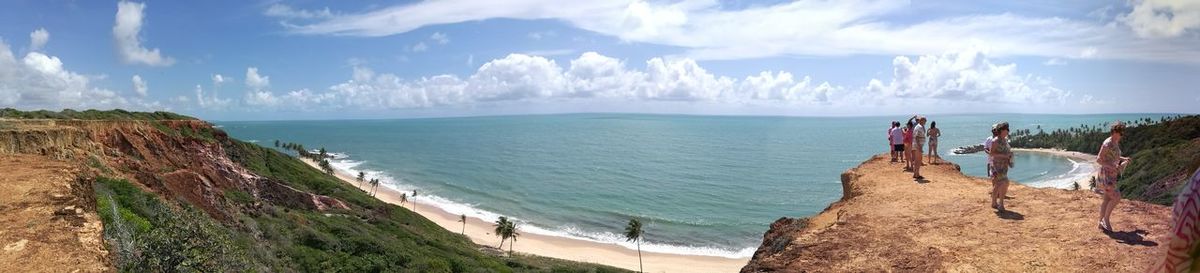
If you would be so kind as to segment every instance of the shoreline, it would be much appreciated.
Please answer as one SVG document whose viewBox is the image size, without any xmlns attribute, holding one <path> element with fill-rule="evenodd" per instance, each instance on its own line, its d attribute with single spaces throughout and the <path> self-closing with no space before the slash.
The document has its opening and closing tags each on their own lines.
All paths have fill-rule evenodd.
<svg viewBox="0 0 1200 273">
<path fill-rule="evenodd" d="M 637 271 L 639 264 L 637 251 L 613 244 L 538 234 L 530 232 L 521 232 L 512 250 L 522 253 L 568 260 L 601 264 Z M 738 272 L 751 258 L 729 258 L 710 256 L 671 254 L 648 252 L 643 251 L 641 257 L 645 272 Z M 435 206 L 410 199 L 408 203 L 399 204 L 401 192 L 386 186 L 382 186 L 376 189 L 376 198 L 387 203 L 396 205 L 414 212 L 436 223 L 450 232 L 463 233 L 464 224 L 459 221 L 460 215 L 455 215 Z M 500 238 L 492 234 L 492 223 L 468 216 L 465 226 L 465 235 L 478 245 L 487 246 L 497 246 L 500 242 Z M 368 185 L 358 183 L 354 175 L 335 169 L 335 176 L 344 182 L 365 191 L 370 189 Z M 297 158 L 312 168 L 320 169 L 314 161 L 304 158 Z M 506 250 L 509 242 L 505 241 Z"/>
<path fill-rule="evenodd" d="M 1016 152 L 1039 153 L 1065 157 L 1070 159 L 1079 160 L 1084 164 L 1091 168 L 1086 176 L 1082 175 L 1074 177 L 1072 180 L 1074 184 L 1079 186 L 1079 190 L 1092 190 L 1090 178 L 1101 168 L 1096 161 L 1098 156 L 1085 153 L 1057 149 L 1037 148 L 1013 148 L 1012 150 Z"/>
</svg>

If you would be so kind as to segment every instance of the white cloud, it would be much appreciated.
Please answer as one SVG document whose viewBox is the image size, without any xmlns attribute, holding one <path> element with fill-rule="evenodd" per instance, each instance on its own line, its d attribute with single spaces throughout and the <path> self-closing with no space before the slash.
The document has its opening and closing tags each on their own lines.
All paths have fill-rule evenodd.
<svg viewBox="0 0 1200 273">
<path fill-rule="evenodd" d="M 214 87 L 218 87 L 222 86 L 225 82 L 234 80 L 232 78 L 218 74 L 213 74 L 211 78 L 212 78 L 212 82 L 214 86 Z"/>
<path fill-rule="evenodd" d="M 231 99 L 223 99 L 218 96 L 217 92 L 214 91 L 212 94 L 205 94 L 205 93 L 201 85 L 196 85 L 194 89 L 196 104 L 202 108 L 209 109 L 218 109 L 216 110 L 224 109 L 231 104 Z"/>
<path fill-rule="evenodd" d="M 556 36 L 556 32 L 552 31 L 541 31 L 539 32 L 531 32 L 527 34 L 528 38 L 536 40 L 540 40 L 544 38 L 547 38 Z"/>
<path fill-rule="evenodd" d="M 426 26 L 501 18 L 533 20 L 557 19 L 582 29 L 630 41 L 674 46 L 686 48 L 685 56 L 696 59 L 738 59 L 793 55 L 810 56 L 834 56 L 860 54 L 887 55 L 918 55 L 950 51 L 976 44 L 987 45 L 996 56 L 1016 55 L 1055 58 L 1077 58 L 1089 47 L 1105 53 L 1102 58 L 1182 62 L 1200 62 L 1200 52 L 1195 39 L 1153 43 L 1141 41 L 1128 29 L 1107 26 L 1102 22 L 1051 17 L 1034 17 L 1011 14 L 971 14 L 932 18 L 921 21 L 899 23 L 887 21 L 907 12 L 908 2 L 897 0 L 865 0 L 843 1 L 802 0 L 729 9 L 717 1 L 677 1 L 661 2 L 616 0 L 583 2 L 542 0 L 484 2 L 461 0 L 442 0 L 404 4 L 318 21 L 310 24 L 286 26 L 293 33 L 362 36 L 384 36 L 404 33 Z M 1172 25 L 1184 25 L 1191 6 L 1174 8 Z M 540 39 L 544 34 L 530 33 L 529 38 Z"/>
<path fill-rule="evenodd" d="M 245 82 L 246 86 L 254 90 L 262 90 L 270 85 L 269 76 L 260 76 L 256 67 L 248 67 L 247 69 Z M 216 79 L 220 77 L 214 77 L 214 82 L 216 82 Z"/>
<path fill-rule="evenodd" d="M 434 32 L 430 37 L 430 39 L 438 43 L 439 44 L 446 44 L 450 42 L 450 40 L 447 35 L 440 32 Z"/>
<path fill-rule="evenodd" d="M 327 6 L 325 9 L 310 11 L 311 10 L 296 9 L 287 5 L 278 3 L 274 3 L 265 10 L 263 14 L 267 16 L 288 19 L 314 19 L 331 18 L 336 17 Z"/>
<path fill-rule="evenodd" d="M 68 70 L 60 58 L 41 52 L 29 52 L 19 60 L 9 47 L 0 38 L 0 107 L 5 107 L 53 109 L 72 108 L 80 109 L 97 108 L 162 109 L 158 102 L 149 102 L 138 99 L 125 98 L 110 90 L 93 86 L 92 82 L 94 78 Z"/>
<path fill-rule="evenodd" d="M 173 58 L 162 56 L 159 49 L 147 49 L 141 45 L 142 41 L 140 34 L 143 23 L 145 4 L 133 2 L 121 1 L 118 5 L 115 23 L 112 30 L 117 52 L 123 62 L 133 64 L 143 64 L 153 66 L 170 66 L 175 62 Z"/>
<path fill-rule="evenodd" d="M 521 53 L 527 55 L 542 56 L 555 56 L 575 54 L 577 51 L 573 49 L 552 49 L 548 50 L 534 50 Z"/>
<path fill-rule="evenodd" d="M 132 83 L 135 91 L 139 96 L 143 97 L 147 96 L 148 87 L 147 82 L 140 77 L 141 76 L 135 74 L 132 78 Z"/>
<path fill-rule="evenodd" d="M 539 56 L 513 54 L 481 64 L 473 74 L 463 77 L 452 75 L 437 75 L 408 79 L 389 73 L 378 73 L 366 67 L 354 66 L 351 79 L 324 89 L 299 89 L 277 95 L 267 90 L 270 80 L 252 67 L 247 69 L 244 105 L 266 109 L 282 107 L 307 111 L 359 111 L 459 107 L 469 108 L 554 103 L 560 105 L 607 103 L 635 110 L 638 105 L 655 108 L 666 105 L 731 109 L 752 105 L 747 109 L 789 109 L 793 111 L 809 111 L 804 109 L 823 109 L 821 113 L 857 113 L 865 105 L 891 111 L 905 112 L 912 105 L 944 105 L 967 109 L 983 110 L 1000 105 L 1017 105 L 1054 109 L 1065 104 L 1082 105 L 1099 101 L 1094 99 L 1071 99 L 1070 93 L 1058 88 L 1047 78 L 1019 74 L 1015 64 L 994 64 L 985 50 L 972 48 L 962 51 L 915 57 L 899 56 L 894 59 L 892 78 L 872 80 L 864 86 L 844 87 L 786 71 L 764 71 L 742 78 L 713 74 L 691 58 L 654 57 L 631 68 L 626 61 L 592 52 L 584 53 L 561 66 L 553 60 Z M 198 86 L 196 100 L 202 106 L 213 104 L 215 96 L 205 96 Z M 904 107 L 891 105 L 901 101 Z"/>
<path fill-rule="evenodd" d="M 1062 66 L 1067 64 L 1067 62 L 1061 59 L 1057 58 L 1051 58 L 1042 63 L 1044 64 L 1042 65 L 1051 66 Z"/>
<path fill-rule="evenodd" d="M 554 61 L 541 57 L 518 54 L 511 54 L 506 57 L 483 64 L 471 78 L 467 90 L 475 99 L 484 101 L 507 100 L 513 100 L 551 97 L 558 93 L 567 91 L 566 82 L 562 74 L 562 70 Z"/>
<path fill-rule="evenodd" d="M 586 52 L 570 62 L 570 67 L 565 74 L 565 78 L 571 83 L 568 96 L 575 97 L 618 97 L 634 93 L 637 84 L 645 78 L 644 73 L 627 70 L 623 61 L 593 52 Z"/>
<path fill-rule="evenodd" d="M 245 78 L 245 84 L 248 89 L 244 99 L 244 101 L 247 105 L 254 106 L 273 106 L 275 105 L 280 101 L 267 89 L 270 84 L 269 76 L 261 76 L 256 67 L 248 67 Z"/>
<path fill-rule="evenodd" d="M 413 45 L 410 49 L 411 51 L 416 52 L 422 52 L 427 51 L 429 47 L 423 42 L 418 42 L 417 44 Z"/>
<path fill-rule="evenodd" d="M 897 56 L 893 62 L 893 78 L 886 86 L 881 80 L 872 80 L 868 85 L 868 90 L 890 97 L 960 101 L 970 101 L 1012 103 L 1035 103 L 1062 104 L 1070 93 L 1052 86 L 1050 79 L 1028 75 L 1018 75 L 1016 64 L 995 65 L 988 57 L 986 50 L 972 48 L 958 52 L 951 52 L 941 55 L 927 55 L 918 57 L 915 62 L 906 56 Z"/>
<path fill-rule="evenodd" d="M 50 35 L 44 28 L 40 28 L 30 33 L 30 51 L 37 51 L 41 49 L 49 41 Z"/>
<path fill-rule="evenodd" d="M 1200 28 L 1200 2 L 1183 0 L 1130 0 L 1133 7 L 1130 13 L 1118 16 L 1117 20 L 1130 27 L 1139 37 L 1158 38 L 1165 38 L 1181 36 L 1188 31 Z"/>
</svg>

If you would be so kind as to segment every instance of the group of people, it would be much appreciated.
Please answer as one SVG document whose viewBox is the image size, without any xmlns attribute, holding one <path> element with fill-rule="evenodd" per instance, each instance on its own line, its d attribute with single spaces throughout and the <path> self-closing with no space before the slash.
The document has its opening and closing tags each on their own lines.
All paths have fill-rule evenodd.
<svg viewBox="0 0 1200 273">
<path fill-rule="evenodd" d="M 915 180 L 919 181 L 925 178 L 920 174 L 920 169 L 926 160 L 931 164 L 935 164 L 939 157 L 937 151 L 938 139 L 941 135 L 940 129 L 936 128 L 936 122 L 930 122 L 928 130 L 925 126 L 927 119 L 922 116 L 912 116 L 903 127 L 898 121 L 893 121 L 888 132 L 888 139 L 891 162 L 905 162 L 905 171 L 911 171 Z M 926 141 L 928 139 L 928 153 L 924 152 Z"/>
<path fill-rule="evenodd" d="M 925 163 L 934 164 L 939 158 L 937 153 L 938 141 L 941 133 L 934 122 L 930 122 L 927 130 L 925 126 L 927 119 L 920 115 L 911 117 L 904 125 L 897 121 L 893 121 L 888 132 L 888 139 L 891 162 L 905 162 L 904 171 L 913 172 L 913 178 L 918 181 L 922 180 L 921 168 Z M 1100 207 L 1099 228 L 1105 231 L 1112 231 L 1110 216 L 1121 196 L 1115 185 L 1120 173 L 1130 163 L 1130 158 L 1121 156 L 1120 142 L 1126 126 L 1118 120 L 1110 126 L 1110 135 L 1101 145 L 1096 162 L 1101 166 L 1096 182 L 1096 190 L 1103 195 L 1103 201 Z M 1005 198 L 1010 182 L 1008 175 L 1009 169 L 1014 167 L 1013 154 L 1009 141 L 1010 126 L 1006 121 L 992 125 L 991 136 L 984 141 L 984 148 L 987 154 L 988 175 L 994 185 L 991 194 L 991 207 L 1000 212 L 1005 212 Z M 928 154 L 924 153 L 928 141 Z"/>
<path fill-rule="evenodd" d="M 1096 191 L 1102 194 L 1103 200 L 1099 209 L 1099 229 L 1108 232 L 1112 231 L 1110 217 L 1113 210 L 1122 197 L 1116 187 L 1116 183 L 1121 172 L 1130 162 L 1130 158 L 1121 156 L 1120 142 L 1125 131 L 1125 125 L 1119 121 L 1110 125 L 1110 136 L 1103 141 L 1097 155 L 1097 163 L 1101 166 L 1096 182 Z M 1014 167 L 1012 151 L 1008 141 L 1009 131 L 1009 125 L 1006 121 L 993 125 L 992 136 L 983 143 L 988 156 L 988 174 L 993 183 L 993 189 L 991 195 L 992 207 L 1001 212 L 1005 211 L 1004 201 L 1010 181 L 1007 174 L 1009 169 Z"/>
</svg>

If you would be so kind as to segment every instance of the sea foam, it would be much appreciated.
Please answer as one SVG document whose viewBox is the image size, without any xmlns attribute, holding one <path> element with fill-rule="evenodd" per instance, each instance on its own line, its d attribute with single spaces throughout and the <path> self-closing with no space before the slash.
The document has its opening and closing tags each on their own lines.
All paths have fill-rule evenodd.
<svg viewBox="0 0 1200 273">
<path fill-rule="evenodd" d="M 328 152 L 332 159 L 329 164 L 337 170 L 355 176 L 361 171 L 369 179 L 379 178 L 382 186 L 404 193 L 411 193 L 414 189 L 421 193 L 415 197 L 408 197 L 410 201 L 440 209 L 445 212 L 454 215 L 464 215 L 485 222 L 494 222 L 504 215 L 477 208 L 472 205 L 458 202 L 433 194 L 422 193 L 427 191 L 383 171 L 360 168 L 364 161 L 351 160 L 349 154 L 334 152 Z M 638 247 L 634 242 L 628 241 L 620 234 L 609 232 L 597 232 L 583 230 L 573 226 L 567 226 L 556 228 L 546 228 L 514 216 L 507 216 L 513 221 L 519 223 L 522 231 L 534 234 L 566 238 L 596 243 L 616 245 L 632 250 Z M 747 258 L 752 256 L 757 248 L 750 247 L 739 249 L 732 249 L 709 246 L 698 246 L 667 244 L 642 241 L 641 250 L 647 252 L 670 254 L 722 257 L 727 258 Z"/>
</svg>

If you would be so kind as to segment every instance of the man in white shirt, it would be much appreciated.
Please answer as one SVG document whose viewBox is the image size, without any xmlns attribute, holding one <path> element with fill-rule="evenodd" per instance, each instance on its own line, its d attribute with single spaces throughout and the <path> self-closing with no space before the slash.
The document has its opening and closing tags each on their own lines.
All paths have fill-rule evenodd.
<svg viewBox="0 0 1200 273">
<path fill-rule="evenodd" d="M 924 126 L 926 121 L 925 117 L 919 116 L 914 116 L 917 125 L 913 128 L 913 143 L 914 147 L 913 152 L 913 158 L 917 159 L 913 165 L 913 177 L 918 180 L 925 179 L 920 173 L 920 169 L 923 164 L 921 159 L 924 145 L 926 138 L 926 130 Z"/>
</svg>

